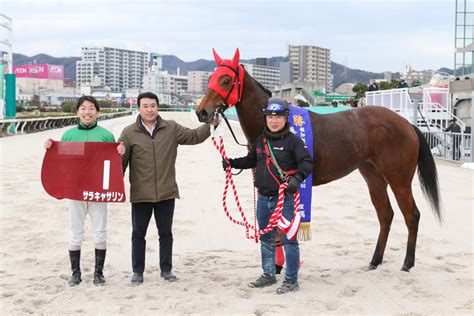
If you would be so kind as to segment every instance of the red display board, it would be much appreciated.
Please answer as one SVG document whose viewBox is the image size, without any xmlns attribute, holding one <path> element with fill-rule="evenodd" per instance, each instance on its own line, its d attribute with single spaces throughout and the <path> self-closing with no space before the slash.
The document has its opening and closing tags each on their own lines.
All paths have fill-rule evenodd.
<svg viewBox="0 0 474 316">
<path fill-rule="evenodd" d="M 57 142 L 55 141 L 50 149 L 46 151 L 42 165 L 41 176 L 42 183 L 45 190 L 48 194 L 58 199 L 66 198 L 74 200 L 96 202 L 126 202 L 124 187 L 123 174 L 120 155 L 117 151 L 117 147 L 119 143 L 101 142 Z"/>
</svg>

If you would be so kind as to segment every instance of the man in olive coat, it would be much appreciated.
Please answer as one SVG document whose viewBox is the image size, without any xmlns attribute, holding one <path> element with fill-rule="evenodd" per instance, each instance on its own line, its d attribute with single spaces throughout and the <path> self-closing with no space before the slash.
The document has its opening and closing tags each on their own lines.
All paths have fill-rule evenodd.
<svg viewBox="0 0 474 316">
<path fill-rule="evenodd" d="M 153 213 L 159 236 L 161 277 L 168 281 L 178 280 L 172 272 L 172 247 L 173 243 L 172 228 L 175 200 L 179 195 L 176 179 L 175 165 L 178 145 L 192 145 L 204 142 L 210 135 L 210 128 L 208 124 L 204 124 L 194 130 L 182 126 L 174 121 L 162 119 L 158 114 L 159 100 L 155 94 L 148 92 L 139 95 L 137 101 L 139 114 L 136 122 L 125 128 L 119 138 L 119 142 L 123 142 L 125 146 L 125 153 L 122 157 L 122 164 L 124 172 L 129 165 L 130 197 L 132 208 L 132 265 L 133 269 L 132 284 L 138 284 L 143 283 L 143 274 L 145 266 L 146 232 Z"/>
</svg>

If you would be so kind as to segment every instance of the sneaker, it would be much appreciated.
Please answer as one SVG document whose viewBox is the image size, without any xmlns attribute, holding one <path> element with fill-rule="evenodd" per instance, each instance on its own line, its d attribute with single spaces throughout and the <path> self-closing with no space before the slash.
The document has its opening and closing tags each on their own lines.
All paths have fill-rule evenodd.
<svg viewBox="0 0 474 316">
<path fill-rule="evenodd" d="M 255 281 L 249 283 L 248 286 L 251 288 L 261 288 L 275 284 L 277 282 L 275 276 L 271 276 L 267 274 L 263 274 Z"/>
<path fill-rule="evenodd" d="M 299 290 L 299 285 L 297 280 L 293 280 L 285 279 L 283 282 L 282 286 L 279 287 L 276 292 L 278 294 L 285 294 L 290 292 L 294 292 Z"/>
<path fill-rule="evenodd" d="M 166 281 L 173 282 L 177 280 L 177 277 L 170 271 L 166 272 L 161 272 L 161 277 L 163 277 Z"/>
<path fill-rule="evenodd" d="M 143 283 L 143 273 L 141 273 L 135 272 L 137 273 L 133 273 L 133 275 L 131 281 L 132 284 L 137 285 Z"/>
</svg>

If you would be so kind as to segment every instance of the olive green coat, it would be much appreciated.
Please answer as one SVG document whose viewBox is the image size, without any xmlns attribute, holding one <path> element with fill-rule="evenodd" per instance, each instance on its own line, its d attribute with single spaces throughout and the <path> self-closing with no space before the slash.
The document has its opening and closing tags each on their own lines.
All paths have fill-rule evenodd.
<svg viewBox="0 0 474 316">
<path fill-rule="evenodd" d="M 133 203 L 146 202 L 158 202 L 179 197 L 179 192 L 176 180 L 176 176 L 175 165 L 178 145 L 192 145 L 204 142 L 210 135 L 210 130 L 209 125 L 204 124 L 195 129 L 191 129 L 184 127 L 172 120 L 163 120 L 159 115 L 157 119 L 157 124 L 152 137 L 144 127 L 139 114 L 136 122 L 130 125 L 124 129 L 118 141 L 124 143 L 126 150 L 122 158 L 123 173 L 129 165 L 130 195 L 130 201 Z"/>
</svg>

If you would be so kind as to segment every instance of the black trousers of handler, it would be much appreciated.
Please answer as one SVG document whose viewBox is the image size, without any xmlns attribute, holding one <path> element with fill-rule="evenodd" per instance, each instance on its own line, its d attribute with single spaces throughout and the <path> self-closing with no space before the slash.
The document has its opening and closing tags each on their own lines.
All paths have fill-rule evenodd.
<svg viewBox="0 0 474 316">
<path fill-rule="evenodd" d="M 154 215 L 159 237 L 160 261 L 160 266 L 161 272 L 170 272 L 172 268 L 172 249 L 173 243 L 172 226 L 175 203 L 175 199 L 171 199 L 155 203 L 132 203 L 132 265 L 134 273 L 143 273 L 145 266 L 146 233 L 152 214 Z"/>
</svg>

